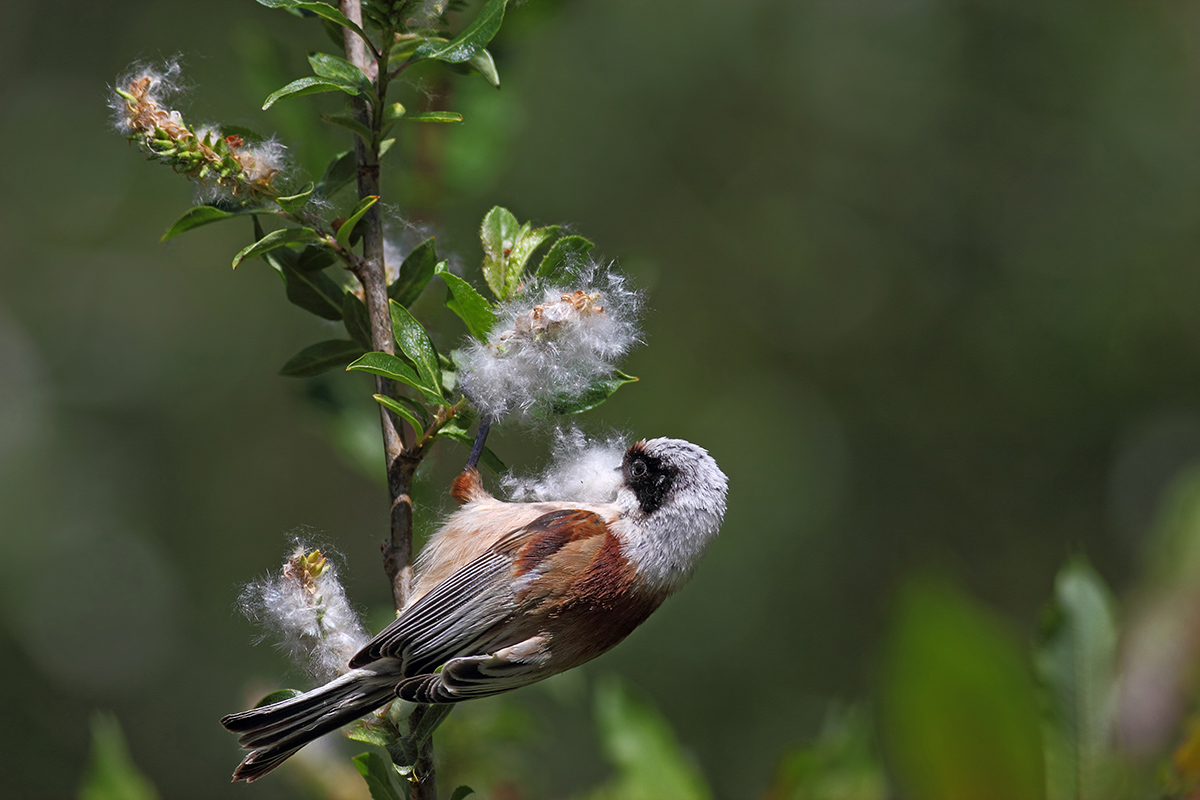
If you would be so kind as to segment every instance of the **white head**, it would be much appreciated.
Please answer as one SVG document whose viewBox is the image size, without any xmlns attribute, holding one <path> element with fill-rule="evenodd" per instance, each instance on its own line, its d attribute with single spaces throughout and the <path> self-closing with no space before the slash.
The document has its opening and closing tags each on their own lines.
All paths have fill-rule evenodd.
<svg viewBox="0 0 1200 800">
<path fill-rule="evenodd" d="M 644 580 L 653 587 L 667 592 L 674 591 L 689 577 L 709 542 L 716 536 L 724 516 L 728 479 L 704 449 L 683 440 L 658 438 L 636 443 L 626 451 L 621 468 L 623 483 L 615 501 L 626 512 L 618 533 L 626 554 Z"/>
</svg>

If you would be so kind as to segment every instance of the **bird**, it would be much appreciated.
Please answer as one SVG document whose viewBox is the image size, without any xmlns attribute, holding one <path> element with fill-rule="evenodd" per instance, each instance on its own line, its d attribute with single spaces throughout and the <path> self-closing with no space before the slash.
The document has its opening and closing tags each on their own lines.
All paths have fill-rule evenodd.
<svg viewBox="0 0 1200 800">
<path fill-rule="evenodd" d="M 416 563 L 412 596 L 393 621 L 349 660 L 349 670 L 325 685 L 283 701 L 226 716 L 220 721 L 250 751 L 235 770 L 233 780 L 251 782 L 267 774 L 306 744 L 398 698 L 419 704 L 446 704 L 490 696 L 523 687 L 585 663 L 616 646 L 688 580 L 724 520 L 728 479 L 705 449 L 680 439 L 658 438 L 636 442 L 624 452 L 620 466 L 593 478 L 603 502 L 552 501 L 510 502 L 492 497 L 472 466 L 454 480 L 450 494 L 459 505 L 425 547 Z"/>
</svg>

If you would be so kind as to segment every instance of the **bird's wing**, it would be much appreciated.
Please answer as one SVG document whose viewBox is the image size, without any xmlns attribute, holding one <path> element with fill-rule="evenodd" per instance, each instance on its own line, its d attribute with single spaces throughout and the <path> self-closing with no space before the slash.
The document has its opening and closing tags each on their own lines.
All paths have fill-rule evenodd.
<svg viewBox="0 0 1200 800">
<path fill-rule="evenodd" d="M 587 554 L 598 552 L 609 531 L 603 519 L 596 513 L 580 509 L 568 509 L 548 513 L 500 538 L 490 549 L 457 570 L 422 597 L 364 647 L 350 662 L 350 667 L 360 667 L 384 657 L 401 659 L 406 676 L 432 671 L 454 657 L 483 654 L 487 649 L 514 643 L 532 634 L 521 635 L 523 606 L 530 600 L 543 604 L 546 595 L 556 593 L 553 586 L 543 587 L 530 597 L 530 587 L 550 559 L 565 566 L 563 577 L 568 582 L 591 562 Z"/>
</svg>

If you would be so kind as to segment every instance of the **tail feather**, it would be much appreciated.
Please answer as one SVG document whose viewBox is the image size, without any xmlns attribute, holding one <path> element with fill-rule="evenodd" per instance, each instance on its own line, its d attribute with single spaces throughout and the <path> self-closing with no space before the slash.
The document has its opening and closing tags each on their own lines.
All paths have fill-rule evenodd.
<svg viewBox="0 0 1200 800">
<path fill-rule="evenodd" d="M 365 715 L 395 698 L 395 687 L 401 678 L 398 671 L 367 668 L 353 670 L 323 686 L 281 702 L 226 716 L 220 721 L 225 728 L 239 734 L 240 746 L 252 750 L 234 771 L 233 780 L 251 782 L 268 773 L 309 742 Z"/>
</svg>

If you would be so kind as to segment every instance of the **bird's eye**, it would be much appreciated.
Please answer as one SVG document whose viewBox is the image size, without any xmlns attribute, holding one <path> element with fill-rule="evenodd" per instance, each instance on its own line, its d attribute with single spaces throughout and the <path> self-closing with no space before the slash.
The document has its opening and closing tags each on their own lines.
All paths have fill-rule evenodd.
<svg viewBox="0 0 1200 800">
<path fill-rule="evenodd" d="M 647 472 L 647 467 L 644 461 L 637 460 L 632 463 L 630 470 L 632 477 L 636 478 L 640 478 L 645 476 Z"/>
</svg>

